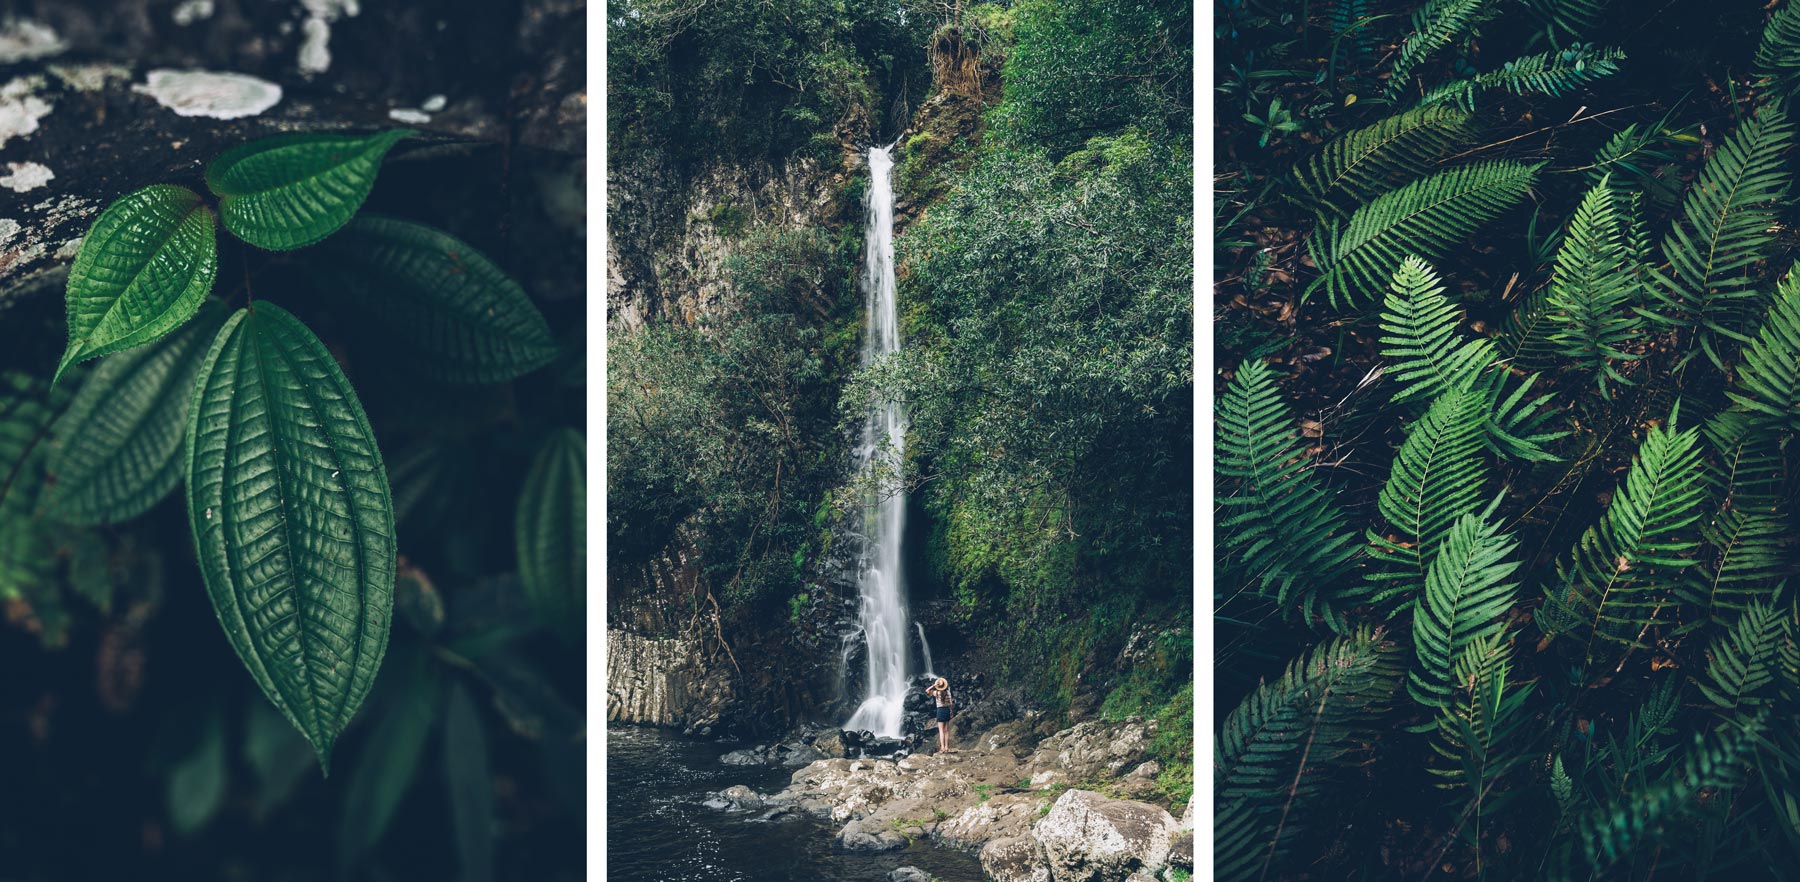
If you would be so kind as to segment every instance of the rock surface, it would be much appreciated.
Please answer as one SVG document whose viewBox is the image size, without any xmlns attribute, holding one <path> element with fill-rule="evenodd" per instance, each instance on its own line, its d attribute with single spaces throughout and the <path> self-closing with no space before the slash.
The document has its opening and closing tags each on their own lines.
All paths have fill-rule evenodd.
<svg viewBox="0 0 1800 882">
<path fill-rule="evenodd" d="M 947 754 L 917 754 L 896 759 L 876 757 L 818 759 L 795 771 L 788 787 L 765 798 L 762 804 L 775 811 L 800 811 L 836 824 L 841 848 L 868 851 L 897 849 L 922 836 L 944 846 L 978 853 L 985 872 L 999 882 L 1123 882 L 1136 871 L 1157 877 L 1179 852 L 1180 826 L 1164 806 L 1108 796 L 1155 787 L 1144 768 L 1156 723 L 1135 718 L 1122 721 L 1088 721 L 1037 740 L 1035 720 L 1008 720 L 959 742 L 973 745 Z M 759 756 L 768 763 L 781 748 L 759 748 L 727 755 L 733 757 Z M 1187 864 L 1191 867 L 1192 833 L 1185 834 Z"/>
<path fill-rule="evenodd" d="M 712 662 L 702 641 L 685 638 L 650 639 L 635 634 L 609 629 L 607 649 L 608 718 L 615 721 L 682 728 L 695 733 L 716 725 L 733 700 L 733 686 L 727 670 Z"/>
<path fill-rule="evenodd" d="M 1033 836 L 1043 845 L 1052 877 L 1057 882 L 1119 882 L 1136 872 L 1158 873 L 1167 865 L 1178 824 L 1165 809 L 1145 803 L 1110 799 L 1087 790 L 1069 790 L 1060 797 L 1047 815 L 1033 827 Z"/>
</svg>

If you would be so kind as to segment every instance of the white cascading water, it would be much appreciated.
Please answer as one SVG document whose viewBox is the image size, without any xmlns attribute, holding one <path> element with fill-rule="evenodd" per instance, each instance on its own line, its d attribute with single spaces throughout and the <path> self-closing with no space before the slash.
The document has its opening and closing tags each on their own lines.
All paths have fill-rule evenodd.
<svg viewBox="0 0 1800 882">
<path fill-rule="evenodd" d="M 923 628 L 922 623 L 915 622 L 915 628 L 917 629 L 921 645 L 924 668 L 924 673 L 928 676 L 935 676 L 935 671 L 928 642 Z"/>
<path fill-rule="evenodd" d="M 901 460 L 906 418 L 898 402 L 884 402 L 865 418 L 858 453 L 859 472 L 878 476 L 880 489 L 864 508 L 863 541 L 858 562 L 861 630 L 866 640 L 868 673 L 864 699 L 846 725 L 848 729 L 870 731 L 883 738 L 900 736 L 907 687 L 909 631 L 901 556 L 906 497 L 900 488 Z M 868 319 L 861 359 L 864 367 L 899 350 L 901 344 L 897 316 L 893 240 L 892 159 L 887 148 L 874 147 L 869 150 L 870 180 L 864 275 Z"/>
</svg>

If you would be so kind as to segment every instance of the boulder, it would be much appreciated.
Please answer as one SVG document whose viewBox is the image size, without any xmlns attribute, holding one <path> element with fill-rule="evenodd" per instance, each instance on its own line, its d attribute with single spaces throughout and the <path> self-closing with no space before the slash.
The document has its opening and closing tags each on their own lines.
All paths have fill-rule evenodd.
<svg viewBox="0 0 1800 882">
<path fill-rule="evenodd" d="M 840 846 L 851 851 L 878 852 L 904 848 L 908 843 L 907 838 L 897 831 L 890 829 L 873 828 L 865 824 L 863 820 L 851 820 L 840 830 L 837 839 Z"/>
<path fill-rule="evenodd" d="M 1071 783 L 1099 781 L 1118 777 L 1147 761 L 1150 744 L 1156 729 L 1156 722 L 1135 718 L 1122 721 L 1090 720 L 1058 733 L 1042 742 L 1027 764 L 1035 776 L 1040 772 L 1053 769 L 1063 772 Z"/>
<path fill-rule="evenodd" d="M 731 751 L 721 756 L 720 761 L 723 765 L 737 766 L 760 765 L 767 763 L 769 758 L 763 748 L 750 748 Z"/>
<path fill-rule="evenodd" d="M 833 729 L 818 735 L 812 742 L 812 747 L 822 758 L 841 758 L 847 755 L 847 744 L 845 740 L 843 731 Z"/>
<path fill-rule="evenodd" d="M 919 868 L 907 866 L 898 868 L 890 872 L 887 878 L 889 882 L 932 882 L 931 876 Z"/>
<path fill-rule="evenodd" d="M 762 808 L 765 802 L 763 797 L 745 785 L 735 785 L 713 795 L 703 804 L 713 808 L 734 811 L 749 811 Z"/>
<path fill-rule="evenodd" d="M 785 748 L 780 763 L 783 767 L 792 768 L 797 768 L 809 765 L 814 762 L 824 758 L 821 752 L 809 745 L 790 745 Z"/>
<path fill-rule="evenodd" d="M 980 849 L 979 858 L 984 873 L 995 882 L 1052 882 L 1052 877 L 1044 849 L 1037 840 L 1029 836 L 1016 836 L 993 839 Z"/>
<path fill-rule="evenodd" d="M 1057 882 L 1121 882 L 1139 870 L 1154 876 L 1167 865 L 1178 824 L 1165 809 L 1145 803 L 1111 799 L 1086 790 L 1068 790 L 1056 801 L 1049 813 L 1033 827 L 1033 836 L 1043 847 L 1052 877 Z"/>
<path fill-rule="evenodd" d="M 1161 765 L 1154 761 L 1146 761 L 1138 766 L 1129 773 L 1128 777 L 1140 779 L 1155 779 L 1161 771 Z"/>
<path fill-rule="evenodd" d="M 1193 871 L 1194 849 L 1194 832 L 1190 830 L 1180 831 L 1172 842 L 1169 860 L 1169 864 L 1174 867 L 1189 871 Z"/>
</svg>

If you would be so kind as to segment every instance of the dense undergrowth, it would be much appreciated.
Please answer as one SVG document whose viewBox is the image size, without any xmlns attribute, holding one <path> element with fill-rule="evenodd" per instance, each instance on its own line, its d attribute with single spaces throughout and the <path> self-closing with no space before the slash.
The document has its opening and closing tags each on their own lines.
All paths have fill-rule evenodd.
<svg viewBox="0 0 1800 882">
<path fill-rule="evenodd" d="M 914 599 L 943 596 L 991 683 L 1018 687 L 1054 713 L 1161 716 L 1186 732 L 1191 720 L 1191 470 L 1192 12 L 1188 3 L 1026 0 L 985 4 L 914 2 L 834 19 L 826 4 L 802 4 L 778 17 L 767 4 L 737 3 L 722 18 L 685 18 L 659 4 L 615 4 L 613 70 L 616 143 L 698 163 L 787 155 L 859 118 L 882 143 L 896 136 L 899 294 L 906 348 L 900 356 L 853 377 L 861 324 L 857 272 L 861 214 L 841 213 L 808 251 L 782 251 L 750 222 L 735 249 L 763 269 L 741 264 L 733 277 L 734 314 L 612 338 L 609 551 L 651 555 L 678 521 L 696 525 L 721 602 L 773 627 L 795 627 L 816 592 L 808 572 L 828 551 L 833 515 L 850 499 L 844 438 L 874 400 L 898 396 L 911 414 L 905 477 L 925 517 L 923 566 L 908 575 Z M 1170 795 L 1191 793 L 1191 745 L 1174 736 L 1158 744 Z M 852 87 L 794 87 L 836 59 L 860 59 Z M 818 38 L 789 43 L 756 35 L 789 29 Z M 858 198 L 867 173 L 859 170 L 842 199 Z M 618 28 L 626 6 L 649 10 Z M 700 125 L 718 140 L 684 141 Z M 745 83 L 713 94 L 688 87 Z"/>
<path fill-rule="evenodd" d="M 1791 94 L 1800 54 L 1800 9 L 1677 2 L 1650 7 L 1602 0 L 1340 2 L 1313 4 L 1217 3 L 1215 223 L 1217 645 L 1216 868 L 1221 879 L 1791 878 L 1800 832 L 1793 716 L 1800 703 L 1800 612 L 1794 593 L 1792 434 L 1800 425 L 1800 286 L 1793 233 Z"/>
</svg>

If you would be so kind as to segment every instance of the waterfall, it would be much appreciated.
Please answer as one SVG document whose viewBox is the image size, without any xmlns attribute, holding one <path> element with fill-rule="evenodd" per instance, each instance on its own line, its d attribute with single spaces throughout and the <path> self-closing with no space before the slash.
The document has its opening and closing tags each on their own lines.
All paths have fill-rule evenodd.
<svg viewBox="0 0 1800 882">
<path fill-rule="evenodd" d="M 921 645 L 925 675 L 936 677 L 935 671 L 927 639 L 921 623 L 915 622 L 914 625 L 918 632 Z"/>
<path fill-rule="evenodd" d="M 907 685 L 908 623 L 900 548 L 904 524 L 905 496 L 899 484 L 906 419 L 898 403 L 888 402 L 874 408 L 864 421 L 857 457 L 859 474 L 874 477 L 877 488 L 863 511 L 863 540 L 858 560 L 861 628 L 867 644 L 867 678 L 865 698 L 845 727 L 888 737 L 900 736 Z M 870 178 L 864 273 L 867 320 L 861 359 L 865 367 L 901 348 L 896 304 L 893 241 L 892 158 L 885 147 L 869 149 Z"/>
</svg>

